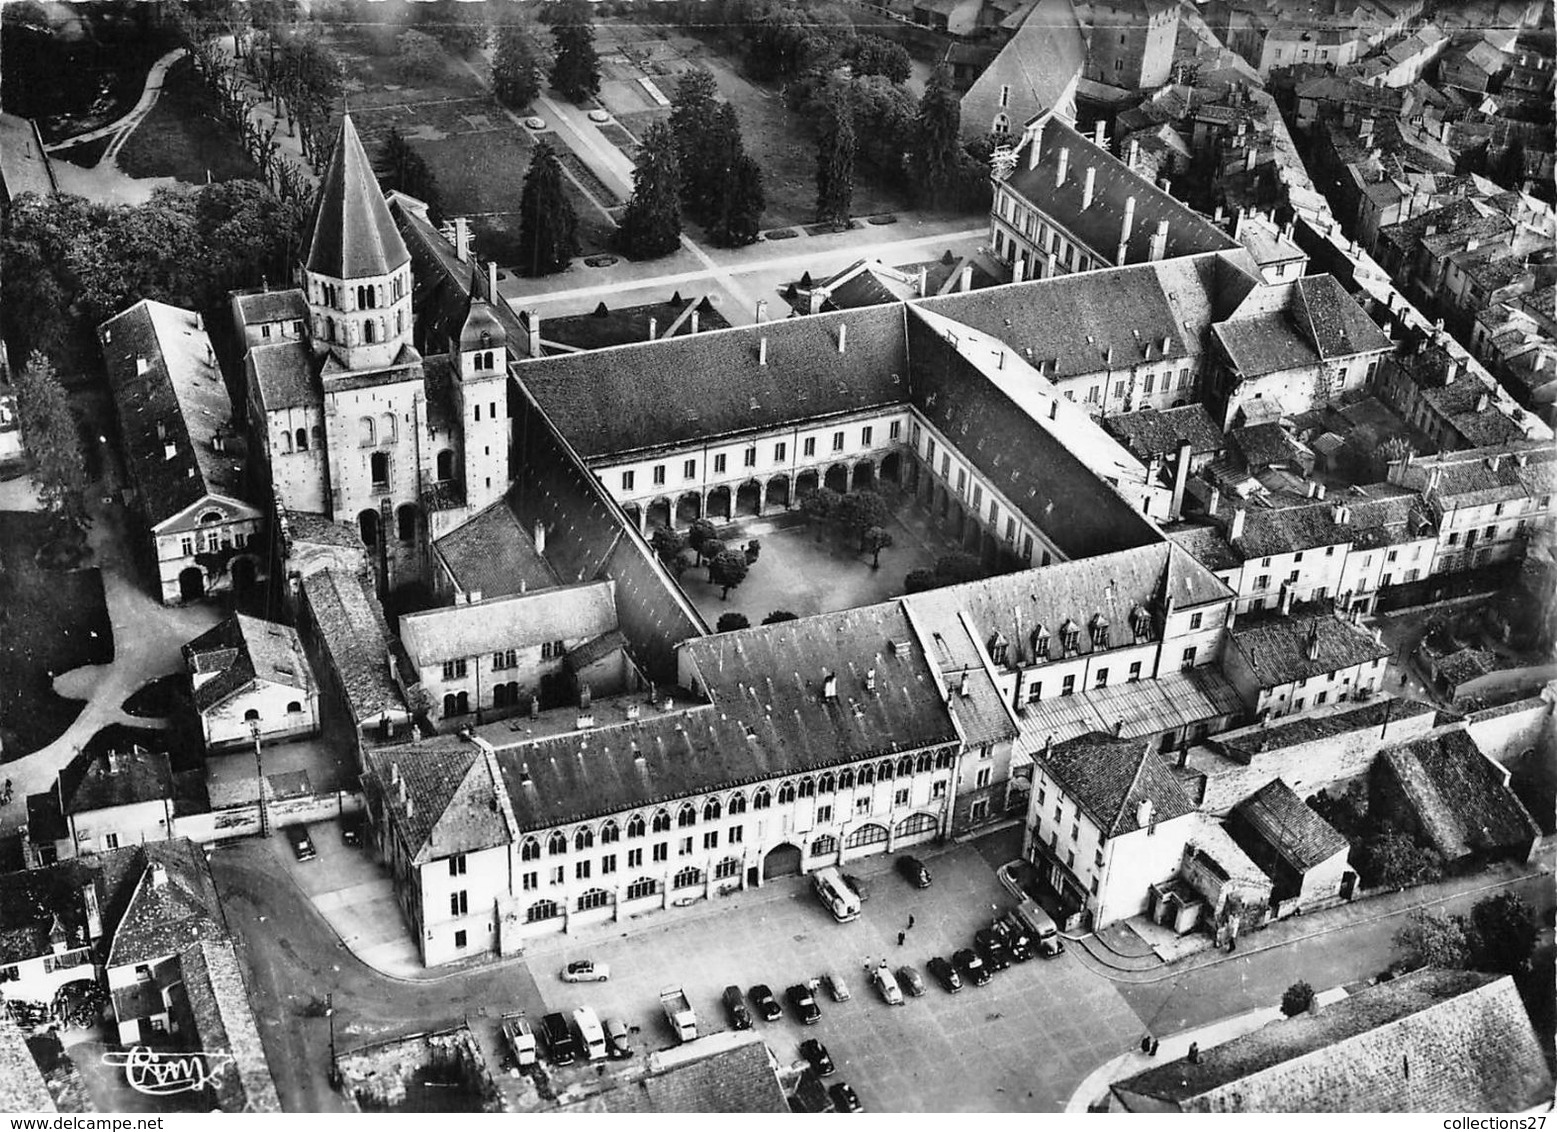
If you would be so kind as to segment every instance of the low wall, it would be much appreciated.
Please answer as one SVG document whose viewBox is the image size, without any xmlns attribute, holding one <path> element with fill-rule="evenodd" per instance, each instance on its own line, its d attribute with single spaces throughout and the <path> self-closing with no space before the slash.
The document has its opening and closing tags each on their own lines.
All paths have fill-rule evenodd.
<svg viewBox="0 0 1557 1132">
<path fill-rule="evenodd" d="M 1514 703 L 1472 713 L 1467 718 L 1467 729 L 1485 754 L 1499 763 L 1504 763 L 1539 745 L 1543 734 L 1550 726 L 1554 706 L 1540 695 Z"/>
<path fill-rule="evenodd" d="M 363 799 L 359 793 L 332 792 L 266 802 L 266 819 L 271 831 L 287 826 L 327 820 L 363 811 Z M 204 844 L 258 835 L 261 828 L 259 806 L 254 802 L 182 817 L 177 820 L 178 833 L 197 843 Z"/>
</svg>

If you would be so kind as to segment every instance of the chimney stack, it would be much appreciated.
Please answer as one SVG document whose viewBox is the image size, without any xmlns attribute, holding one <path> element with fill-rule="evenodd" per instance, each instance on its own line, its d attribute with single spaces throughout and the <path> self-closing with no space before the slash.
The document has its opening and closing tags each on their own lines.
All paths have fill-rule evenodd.
<svg viewBox="0 0 1557 1132">
<path fill-rule="evenodd" d="M 533 541 L 538 555 L 544 557 L 546 545 L 546 528 L 544 523 L 540 520 L 536 520 L 533 525 L 532 532 Z"/>
<path fill-rule="evenodd" d="M 1475 408 L 1475 412 L 1484 412 L 1488 407 L 1490 403 L 1490 396 L 1489 392 L 1484 390 L 1477 397 Z"/>
<path fill-rule="evenodd" d="M 766 366 L 767 362 L 767 340 L 766 336 L 759 337 L 759 344 L 758 361 L 760 366 Z"/>
<path fill-rule="evenodd" d="M 822 698 L 828 700 L 835 700 L 837 697 L 837 678 L 835 674 L 828 672 L 824 674 L 822 686 Z"/>
<path fill-rule="evenodd" d="M 767 322 L 768 304 L 767 299 L 759 299 L 756 304 L 755 315 L 755 320 L 758 325 Z"/>
<path fill-rule="evenodd" d="M 1247 512 L 1245 507 L 1239 506 L 1234 510 L 1231 520 L 1228 533 L 1228 541 L 1234 542 L 1240 539 L 1243 533 Z"/>
<path fill-rule="evenodd" d="M 1083 210 L 1089 208 L 1094 195 L 1096 174 L 1096 169 L 1090 165 L 1085 172 L 1083 189 L 1082 206 Z"/>
<path fill-rule="evenodd" d="M 1141 799 L 1137 805 L 1136 814 L 1137 825 L 1143 829 L 1149 828 L 1153 821 L 1154 809 L 1153 803 L 1148 799 Z"/>
<path fill-rule="evenodd" d="M 1124 216 L 1121 228 L 1121 244 L 1128 242 L 1132 235 L 1136 206 L 1136 199 L 1133 195 L 1126 199 Z"/>
<path fill-rule="evenodd" d="M 1162 220 L 1158 224 L 1155 232 L 1150 241 L 1149 261 L 1161 261 L 1164 256 L 1168 236 L 1169 224 L 1168 220 Z"/>
<path fill-rule="evenodd" d="M 963 292 L 967 292 L 971 290 L 973 271 L 973 265 L 969 264 L 964 266 L 961 272 L 959 286 L 959 290 Z"/>
<path fill-rule="evenodd" d="M 648 327 L 648 340 L 652 341 L 657 338 L 657 318 L 650 317 Z"/>
<path fill-rule="evenodd" d="M 144 376 L 149 370 L 150 366 L 149 359 L 143 355 L 137 355 L 136 360 L 136 370 L 137 376 Z"/>
<path fill-rule="evenodd" d="M 1070 152 L 1068 147 L 1061 147 L 1057 171 L 1056 188 L 1061 187 L 1065 182 L 1068 169 Z"/>
<path fill-rule="evenodd" d="M 1308 660 L 1313 661 L 1317 661 L 1319 652 L 1319 643 L 1317 621 L 1311 625 L 1307 641 L 1306 655 Z"/>
<path fill-rule="evenodd" d="M 467 218 L 463 216 L 454 218 L 454 243 L 458 262 L 465 263 L 469 261 L 469 223 Z"/>
<path fill-rule="evenodd" d="M 161 863 L 151 864 L 149 870 L 151 887 L 156 888 L 162 888 L 166 886 L 167 882 L 167 874 L 165 866 Z"/>
<path fill-rule="evenodd" d="M 1128 144 L 1127 151 L 1127 163 L 1132 172 L 1135 171 L 1139 158 L 1139 142 L 1135 139 L 1131 139 Z"/>
<path fill-rule="evenodd" d="M 541 341 L 541 319 L 538 311 L 532 309 L 525 312 L 525 322 L 528 340 L 528 352 L 530 357 L 535 358 L 542 356 Z"/>
<path fill-rule="evenodd" d="M 841 323 L 838 328 L 837 343 L 838 354 L 844 354 L 846 350 L 847 323 Z"/>
<path fill-rule="evenodd" d="M 690 334 L 695 335 L 699 332 L 699 311 L 694 307 L 690 316 L 689 326 Z"/>
<path fill-rule="evenodd" d="M 1105 122 L 1100 118 L 1094 125 L 1094 129 L 1093 138 L 1094 144 L 1101 148 L 1106 146 L 1107 142 L 1105 130 Z"/>
<path fill-rule="evenodd" d="M 1183 501 L 1192 460 L 1193 446 L 1187 439 L 1180 444 L 1175 467 L 1173 488 L 1168 517 L 1170 521 L 1176 521 L 1181 517 Z"/>
<path fill-rule="evenodd" d="M 1220 501 L 1220 488 L 1213 485 L 1207 505 L 1207 513 L 1214 518 L 1219 507 Z"/>
<path fill-rule="evenodd" d="M 927 267 L 921 266 L 918 270 L 918 274 L 916 290 L 918 297 L 925 297 L 927 294 Z"/>
</svg>

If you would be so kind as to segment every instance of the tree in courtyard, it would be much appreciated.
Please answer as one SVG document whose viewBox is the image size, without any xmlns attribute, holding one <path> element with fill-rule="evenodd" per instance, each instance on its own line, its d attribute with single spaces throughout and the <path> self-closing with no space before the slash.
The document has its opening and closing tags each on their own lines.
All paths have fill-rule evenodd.
<svg viewBox="0 0 1557 1132">
<path fill-rule="evenodd" d="M 710 566 L 710 575 L 709 580 L 713 581 L 711 564 L 715 558 L 729 550 L 728 544 L 723 540 L 716 537 L 703 542 L 700 552 L 704 561 Z"/>
<path fill-rule="evenodd" d="M 843 51 L 843 56 L 849 64 L 852 74 L 858 76 L 883 76 L 893 83 L 906 83 L 912 73 L 911 58 L 902 46 L 882 37 L 870 35 L 862 35 L 855 38 Z"/>
<path fill-rule="evenodd" d="M 597 95 L 600 87 L 599 63 L 594 44 L 595 34 L 587 4 L 570 0 L 552 14 L 552 32 L 555 48 L 555 58 L 550 74 L 551 85 L 574 103 L 581 103 Z"/>
<path fill-rule="evenodd" d="M 651 545 L 660 559 L 677 578 L 686 567 L 681 554 L 688 545 L 686 535 L 672 528 L 662 527 L 654 530 L 650 537 Z"/>
<path fill-rule="evenodd" d="M 688 544 L 697 555 L 699 565 L 703 562 L 705 555 L 705 549 L 709 543 L 717 541 L 717 527 L 712 521 L 706 518 L 700 518 L 692 523 L 688 533 Z"/>
<path fill-rule="evenodd" d="M 866 489 L 844 495 L 838 505 L 836 520 L 843 529 L 860 537 L 860 551 L 866 551 L 865 536 L 872 528 L 882 528 L 889 519 L 889 509 L 880 495 L 875 491 Z"/>
<path fill-rule="evenodd" d="M 916 182 L 929 202 L 938 205 L 948 202 L 954 189 L 962 151 L 960 136 L 960 100 L 952 84 L 949 68 L 942 64 L 933 71 L 919 105 L 916 122 L 917 128 L 912 167 Z"/>
<path fill-rule="evenodd" d="M 437 39 L 416 30 L 409 30 L 402 33 L 396 38 L 397 48 L 397 66 L 402 79 L 416 79 L 438 74 L 445 64 L 444 50 Z"/>
<path fill-rule="evenodd" d="M 1411 910 L 1393 938 L 1398 957 L 1396 967 L 1407 971 L 1427 967 L 1455 969 L 1466 967 L 1470 959 L 1470 948 L 1463 919 L 1458 916 L 1423 908 Z"/>
<path fill-rule="evenodd" d="M 845 105 L 828 115 L 826 124 L 818 142 L 816 180 L 817 192 L 816 221 L 844 228 L 848 226 L 854 188 L 854 175 L 856 144 L 849 108 Z"/>
<path fill-rule="evenodd" d="M 427 204 L 430 220 L 435 224 L 441 223 L 444 213 L 441 194 L 430 166 L 395 127 L 391 127 L 380 151 L 380 164 L 383 170 L 379 178 L 380 186 L 385 192 L 400 191 Z"/>
<path fill-rule="evenodd" d="M 16 404 L 23 444 L 33 463 L 32 476 L 45 510 L 59 523 L 81 529 L 86 523 L 84 496 L 88 480 L 78 429 L 66 392 L 47 356 L 35 350 L 16 379 Z"/>
<path fill-rule="evenodd" d="M 938 585 L 952 585 L 980 579 L 985 576 L 982 564 L 975 556 L 962 552 L 955 552 L 937 559 L 934 566 L 934 571 Z"/>
<path fill-rule="evenodd" d="M 798 615 L 786 610 L 776 610 L 767 615 L 762 622 L 763 625 L 769 625 L 792 620 L 798 620 Z"/>
<path fill-rule="evenodd" d="M 800 508 L 802 513 L 808 521 L 814 525 L 820 525 L 832 522 L 838 514 L 843 498 L 838 492 L 824 486 L 801 497 Z"/>
<path fill-rule="evenodd" d="M 916 103 L 906 90 L 880 76 L 853 79 L 849 85 L 848 102 L 857 145 L 857 159 L 866 163 L 888 178 L 900 177 L 904 167 L 904 155 L 913 148 L 916 124 Z"/>
<path fill-rule="evenodd" d="M 493 63 L 493 82 L 495 95 L 499 102 L 516 109 L 526 109 L 540 93 L 550 62 L 535 32 L 527 23 L 504 24 L 499 28 Z"/>
<path fill-rule="evenodd" d="M 1472 907 L 1470 916 L 1473 965 L 1479 969 L 1507 974 L 1517 974 L 1524 971 L 1534 950 L 1539 930 L 1537 920 L 1528 905 L 1517 894 L 1505 892 L 1480 900 Z"/>
<path fill-rule="evenodd" d="M 1436 851 L 1420 846 L 1409 834 L 1387 826 L 1363 843 L 1360 850 L 1359 873 L 1370 886 L 1401 888 L 1422 883 L 1435 877 L 1441 872 L 1442 862 Z"/>
<path fill-rule="evenodd" d="M 725 613 L 720 616 L 717 622 L 716 631 L 720 633 L 729 632 L 749 628 L 750 624 L 749 619 L 742 613 Z"/>
<path fill-rule="evenodd" d="M 749 568 L 744 555 L 738 550 L 723 550 L 711 560 L 709 568 L 709 578 L 710 582 L 721 587 L 721 598 L 726 601 L 730 590 L 739 586 L 746 578 Z"/>
<path fill-rule="evenodd" d="M 873 555 L 872 569 L 879 569 L 879 560 L 881 551 L 891 547 L 894 543 L 893 534 L 882 526 L 874 526 L 867 529 L 862 536 L 862 551 Z"/>
<path fill-rule="evenodd" d="M 701 222 L 706 218 L 705 208 L 717 192 L 711 155 L 707 145 L 718 104 L 717 89 L 713 75 L 700 67 L 681 73 L 671 100 L 672 108 L 669 124 L 677 149 L 682 201 L 690 214 Z"/>
<path fill-rule="evenodd" d="M 565 192 L 561 163 L 549 143 L 543 140 L 537 146 L 524 182 L 520 205 L 521 221 L 518 252 L 520 265 L 531 276 L 551 274 L 565 269 L 574 255 L 578 254 L 577 221 L 572 205 Z"/>
<path fill-rule="evenodd" d="M 644 138 L 644 147 L 634 171 L 634 188 L 618 234 L 623 252 L 635 259 L 653 259 L 669 254 L 679 248 L 681 231 L 680 206 L 680 174 L 674 136 L 667 125 L 662 123 L 651 126 Z"/>
<path fill-rule="evenodd" d="M 1280 1005 L 1281 1013 L 1289 1019 L 1309 1010 L 1315 999 L 1315 991 L 1308 982 L 1300 980 L 1290 985 L 1283 994 Z"/>
</svg>

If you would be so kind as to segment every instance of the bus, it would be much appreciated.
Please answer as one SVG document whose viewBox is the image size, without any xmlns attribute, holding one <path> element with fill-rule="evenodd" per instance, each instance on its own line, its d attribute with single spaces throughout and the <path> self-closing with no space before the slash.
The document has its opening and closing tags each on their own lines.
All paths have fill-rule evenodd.
<svg viewBox="0 0 1557 1132">
<path fill-rule="evenodd" d="M 858 918 L 861 910 L 860 898 L 845 881 L 838 868 L 830 866 L 821 869 L 813 874 L 812 883 L 818 898 L 838 922 L 848 922 Z"/>
</svg>

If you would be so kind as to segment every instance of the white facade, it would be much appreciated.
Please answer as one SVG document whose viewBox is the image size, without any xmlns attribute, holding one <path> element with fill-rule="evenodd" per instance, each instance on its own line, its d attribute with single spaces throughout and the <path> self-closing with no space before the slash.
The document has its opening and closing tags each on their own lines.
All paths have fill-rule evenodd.
<svg viewBox="0 0 1557 1132">
<path fill-rule="evenodd" d="M 151 528 L 151 537 L 155 555 L 160 600 L 169 605 L 233 588 L 237 571 L 250 571 L 250 582 L 262 575 L 265 552 L 256 542 L 264 519 L 260 512 L 250 505 L 226 496 L 207 495 L 191 506 Z"/>
<path fill-rule="evenodd" d="M 202 733 L 207 750 L 220 750 L 252 744 L 254 740 L 252 725 L 258 724 L 260 741 L 267 742 L 298 738 L 314 734 L 319 730 L 318 696 L 315 690 L 282 685 L 261 679 L 255 679 L 220 702 L 200 711 Z"/>
</svg>

